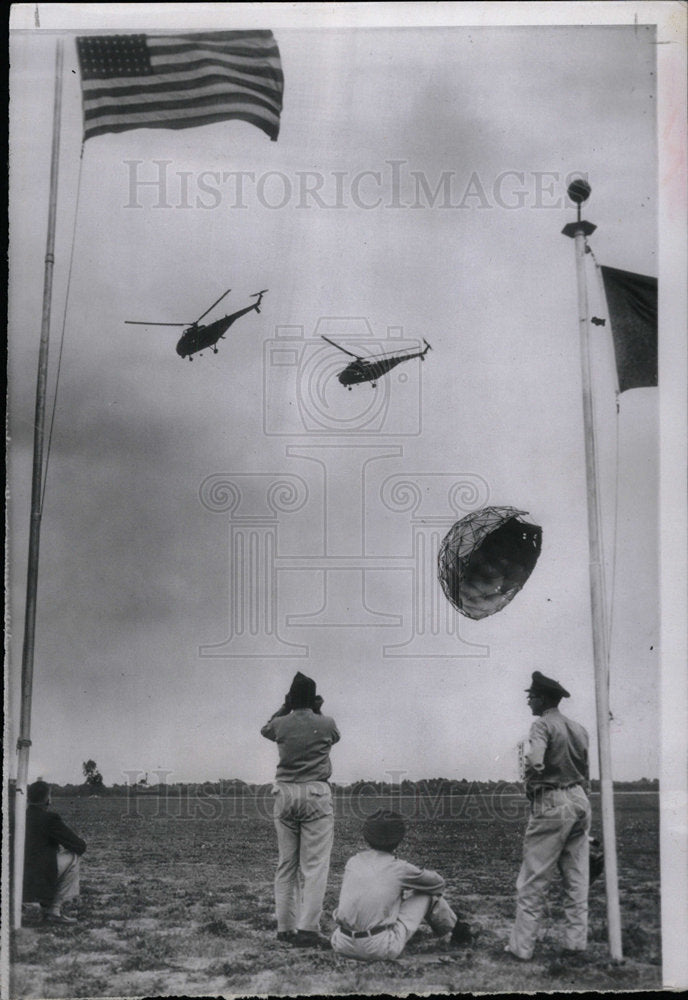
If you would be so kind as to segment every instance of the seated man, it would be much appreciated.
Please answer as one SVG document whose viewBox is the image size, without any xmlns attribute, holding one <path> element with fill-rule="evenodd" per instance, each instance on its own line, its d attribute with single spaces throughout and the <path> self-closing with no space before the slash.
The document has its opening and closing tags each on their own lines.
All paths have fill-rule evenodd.
<svg viewBox="0 0 688 1000">
<path fill-rule="evenodd" d="M 46 782 L 39 780 L 29 786 L 27 792 L 26 830 L 23 893 L 24 902 L 40 902 L 46 920 L 57 923 L 76 923 L 75 919 L 62 914 L 62 905 L 67 900 L 79 895 L 79 856 L 86 851 L 86 843 L 64 823 L 58 814 L 50 809 L 50 788 Z"/>
<path fill-rule="evenodd" d="M 424 919 L 439 938 L 448 934 L 450 944 L 457 946 L 472 944 L 474 936 L 469 925 L 458 918 L 441 894 L 446 882 L 434 871 L 421 869 L 396 857 L 394 851 L 406 833 L 404 821 L 399 814 L 379 810 L 364 822 L 363 836 L 370 848 L 351 857 L 346 865 L 338 906 L 333 915 L 337 925 L 331 939 L 332 949 L 340 955 L 365 961 L 397 959 Z"/>
</svg>

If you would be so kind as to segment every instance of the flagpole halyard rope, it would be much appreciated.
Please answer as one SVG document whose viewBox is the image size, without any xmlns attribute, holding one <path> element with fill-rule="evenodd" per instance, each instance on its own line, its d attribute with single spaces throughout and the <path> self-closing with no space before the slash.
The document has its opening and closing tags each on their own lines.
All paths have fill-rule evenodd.
<svg viewBox="0 0 688 1000">
<path fill-rule="evenodd" d="M 75 237 L 78 219 L 78 213 L 80 202 L 83 160 L 83 143 L 82 145 L 82 154 L 79 160 L 79 164 L 76 199 L 72 232 L 70 256 L 64 307 L 56 373 L 56 378 L 46 450 L 46 456 L 42 484 L 42 489 L 40 509 L 42 514 L 45 498 L 48 472 L 58 393 L 68 308 L 70 296 L 75 244 Z"/>
</svg>

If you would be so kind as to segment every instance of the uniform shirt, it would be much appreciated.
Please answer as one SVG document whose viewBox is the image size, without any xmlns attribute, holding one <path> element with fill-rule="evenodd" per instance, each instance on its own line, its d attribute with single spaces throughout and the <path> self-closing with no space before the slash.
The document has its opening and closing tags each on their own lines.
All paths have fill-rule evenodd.
<svg viewBox="0 0 688 1000">
<path fill-rule="evenodd" d="M 335 920 L 349 930 L 358 931 L 367 930 L 382 924 L 393 924 L 398 916 L 402 899 L 402 890 L 412 890 L 438 895 L 446 885 L 444 879 L 434 871 L 419 868 L 384 851 L 369 849 L 354 855 L 346 864 L 338 906 L 333 915 Z"/>
<path fill-rule="evenodd" d="M 533 788 L 544 785 L 563 786 L 579 783 L 586 784 L 589 777 L 588 747 L 589 743 L 588 733 L 582 725 L 566 717 L 556 708 L 548 708 L 532 725 L 529 736 L 530 749 L 526 756 L 526 788 Z"/>
<path fill-rule="evenodd" d="M 279 759 L 275 780 L 293 782 L 326 781 L 331 777 L 332 769 L 329 755 L 331 746 L 339 741 L 340 736 L 335 723 L 331 717 L 316 714 L 310 709 L 297 709 L 287 715 L 273 717 L 261 730 L 262 736 L 278 743 Z"/>
</svg>

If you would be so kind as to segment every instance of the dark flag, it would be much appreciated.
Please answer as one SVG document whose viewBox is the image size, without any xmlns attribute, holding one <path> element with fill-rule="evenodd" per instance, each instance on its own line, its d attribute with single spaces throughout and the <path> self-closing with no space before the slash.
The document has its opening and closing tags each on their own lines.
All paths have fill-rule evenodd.
<svg viewBox="0 0 688 1000">
<path fill-rule="evenodd" d="M 283 77 L 279 50 L 270 30 L 255 30 L 166 35 L 127 34 L 77 37 L 77 48 L 81 72 L 85 139 L 105 133 L 141 128 L 183 129 L 229 119 L 240 119 L 261 128 L 273 141 L 278 137 L 283 93 Z"/>
<path fill-rule="evenodd" d="M 620 392 L 633 388 L 658 385 L 658 283 L 656 278 L 602 266 L 601 268 L 612 331 Z"/>
</svg>

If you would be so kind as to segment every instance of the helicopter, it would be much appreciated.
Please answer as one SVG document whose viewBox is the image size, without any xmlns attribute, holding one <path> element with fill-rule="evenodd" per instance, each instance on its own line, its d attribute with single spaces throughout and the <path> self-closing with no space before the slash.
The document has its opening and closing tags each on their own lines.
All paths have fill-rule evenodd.
<svg viewBox="0 0 688 1000">
<path fill-rule="evenodd" d="M 321 335 L 324 340 L 355 359 L 351 362 L 337 376 L 340 383 L 346 386 L 350 392 L 354 383 L 371 382 L 371 387 L 376 388 L 378 378 L 403 362 L 418 357 L 423 361 L 427 352 L 431 347 L 424 338 L 425 347 L 422 351 L 400 355 L 363 357 L 354 354 L 325 336 Z"/>
<path fill-rule="evenodd" d="M 230 315 L 224 317 L 206 325 L 199 325 L 201 320 L 232 290 L 229 289 L 218 299 L 193 323 L 149 323 L 141 321 L 124 321 L 131 325 L 162 326 L 176 326 L 187 327 L 184 331 L 176 346 L 176 353 L 183 358 L 188 357 L 189 361 L 193 360 L 192 355 L 199 352 L 208 347 L 212 348 L 214 354 L 218 354 L 217 342 L 224 337 L 225 332 L 237 319 L 251 311 L 261 312 L 260 307 L 263 295 L 269 290 L 265 289 L 257 293 L 253 293 L 252 297 L 257 298 L 256 302 Z"/>
</svg>

